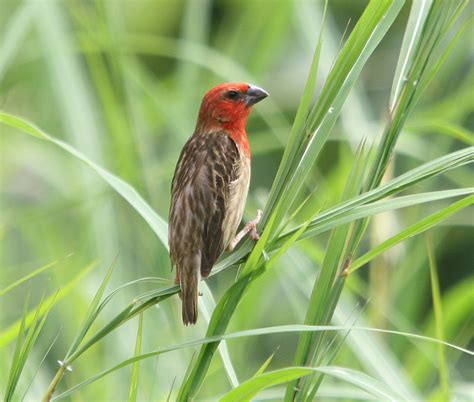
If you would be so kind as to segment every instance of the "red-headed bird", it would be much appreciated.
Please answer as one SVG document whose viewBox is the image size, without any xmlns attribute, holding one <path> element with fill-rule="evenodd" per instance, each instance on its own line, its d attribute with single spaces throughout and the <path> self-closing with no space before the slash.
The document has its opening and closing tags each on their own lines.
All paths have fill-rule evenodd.
<svg viewBox="0 0 474 402">
<path fill-rule="evenodd" d="M 217 86 L 206 93 L 201 105 L 195 130 L 181 152 L 172 182 L 172 195 L 169 219 L 169 241 L 171 262 L 176 268 L 176 283 L 180 284 L 182 304 L 182 318 L 185 325 L 197 323 L 198 284 L 201 277 L 207 277 L 218 258 L 224 250 L 233 248 L 242 237 L 249 232 L 254 239 L 259 238 L 255 228 L 262 213 L 257 213 L 257 219 L 247 224 L 243 231 L 234 239 L 239 224 L 242 218 L 250 181 L 250 150 L 246 130 L 246 122 L 252 106 L 268 96 L 267 92 L 260 88 L 244 83 L 225 83 Z"/>
</svg>

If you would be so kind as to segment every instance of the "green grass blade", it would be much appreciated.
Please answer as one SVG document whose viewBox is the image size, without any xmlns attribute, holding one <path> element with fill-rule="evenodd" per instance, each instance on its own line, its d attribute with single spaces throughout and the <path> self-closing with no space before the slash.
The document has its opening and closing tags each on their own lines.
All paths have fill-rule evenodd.
<svg viewBox="0 0 474 402">
<path fill-rule="evenodd" d="M 427 238 L 427 247 L 429 263 L 432 295 L 433 303 L 434 317 L 436 329 L 436 337 L 441 340 L 445 339 L 444 332 L 444 324 L 440 289 L 433 246 L 429 238 Z M 439 398 L 444 402 L 450 401 L 449 374 L 448 367 L 446 359 L 446 355 L 444 346 L 441 343 L 438 348 L 439 373 L 441 393 Z"/>
<path fill-rule="evenodd" d="M 338 225 L 347 223 L 378 213 L 409 206 L 416 205 L 422 202 L 429 202 L 472 193 L 473 189 L 460 189 L 458 190 L 450 190 L 399 197 L 355 208 L 336 220 L 331 224 Z M 94 335 L 93 340 L 90 340 L 85 347 L 81 348 L 80 353 L 83 353 L 88 347 L 96 342 L 116 327 L 132 317 L 132 307 L 127 308 L 128 313 L 121 312 L 120 319 L 113 319 L 111 323 L 107 324 L 107 331 Z M 151 300 L 152 304 L 156 303 L 155 297 L 165 297 L 177 293 L 179 289 L 177 285 L 157 291 L 155 291 L 151 294 L 146 294 L 144 298 L 140 297 L 136 298 L 136 302 L 148 303 L 144 300 Z M 227 309 L 232 305 L 225 296 L 219 303 L 213 315 L 212 324 L 208 329 L 209 334 L 214 334 L 219 325 L 225 325 L 218 318 L 222 312 L 221 310 L 225 305 Z M 302 225 L 299 229 L 294 231 L 286 240 L 288 246 L 299 238 L 303 236 L 306 226 Z M 281 249 L 275 256 L 272 256 L 269 262 L 270 267 L 282 253 Z M 249 278 L 245 278 L 237 287 L 239 291 L 243 291 L 243 283 L 248 282 Z M 332 229 L 333 226 L 328 225 L 321 228 L 321 231 Z M 228 298 L 234 293 L 230 288 Z M 74 353 L 74 359 L 78 357 L 77 353 Z M 212 355 L 211 353 L 208 358 Z"/>
<path fill-rule="evenodd" d="M 26 321 L 28 313 L 28 305 L 30 296 L 30 292 L 28 292 L 24 305 L 23 313 L 17 336 L 15 350 L 12 358 L 12 362 L 7 383 L 5 394 L 5 401 L 11 400 L 14 391 L 17 383 L 19 375 L 19 371 L 21 371 L 21 365 L 20 358 L 23 345 L 23 340 L 25 332 L 26 326 Z"/>
<path fill-rule="evenodd" d="M 30 389 L 35 381 L 36 376 L 37 377 L 44 362 L 49 355 L 49 354 L 53 347 L 56 343 L 60 335 L 59 331 L 55 336 L 54 338 L 49 345 L 47 349 L 43 354 L 43 356 L 39 363 L 37 368 L 34 373 L 25 390 L 21 399 L 25 400 L 28 393 Z"/>
<path fill-rule="evenodd" d="M 422 398 L 412 379 L 401 364 L 398 357 L 390 347 L 390 343 L 378 334 L 373 332 L 351 331 L 348 336 L 346 345 L 351 351 L 358 362 L 365 372 L 378 378 L 389 385 L 399 393 L 403 395 L 405 400 L 418 400 Z M 346 292 L 341 297 L 333 318 L 334 324 L 341 325 L 353 317 L 354 311 L 354 306 L 357 305 L 357 299 Z M 356 318 L 359 326 L 367 326 L 370 322 L 363 315 Z"/>
<path fill-rule="evenodd" d="M 391 180 L 385 184 L 339 204 L 327 210 L 320 213 L 309 226 L 307 232 L 309 236 L 313 235 L 313 230 L 316 230 L 319 225 L 327 219 L 329 220 L 338 214 L 346 212 L 352 207 L 372 202 L 401 191 L 421 181 L 440 174 L 451 169 L 460 167 L 473 162 L 474 158 L 474 147 L 469 147 L 458 151 L 454 152 L 424 164 Z"/>
<path fill-rule="evenodd" d="M 436 133 L 448 136 L 458 140 L 464 143 L 469 146 L 474 146 L 474 133 L 468 129 L 450 122 L 439 120 L 416 120 L 410 122 L 406 125 L 406 129 L 420 134 L 436 132 Z"/>
<path fill-rule="evenodd" d="M 409 70 L 414 60 L 422 35 L 425 22 L 434 0 L 419 0 L 412 3 L 410 14 L 404 36 L 398 61 L 389 102 L 389 110 L 393 111 L 396 102 L 399 98 L 401 90 L 407 78 Z"/>
<path fill-rule="evenodd" d="M 200 311 L 204 317 L 203 317 L 209 325 L 212 313 L 215 309 L 216 305 L 214 298 L 210 289 L 204 280 L 200 285 L 200 288 L 202 292 L 202 296 L 199 300 L 200 307 Z M 227 342 L 221 342 L 218 347 L 221 358 L 228 378 L 233 387 L 239 386 L 239 382 L 227 347 Z"/>
<path fill-rule="evenodd" d="M 331 233 L 319 275 L 313 287 L 305 317 L 305 325 L 328 325 L 337 303 L 341 289 L 341 277 L 350 258 L 348 248 L 352 230 L 352 224 L 339 226 Z M 322 364 L 321 353 L 320 352 L 325 333 L 302 333 L 300 337 L 294 359 L 294 366 L 313 366 Z M 367 156 L 364 151 L 364 140 L 359 147 L 342 195 L 342 200 L 358 195 L 363 181 Z M 319 376 L 311 376 L 288 384 L 286 398 L 293 398 L 292 393 L 299 399 L 311 399 L 311 394 L 315 393 L 322 380 Z M 313 390 L 309 391 L 312 385 Z"/>
<path fill-rule="evenodd" d="M 259 368 L 255 373 L 253 377 L 251 378 L 253 378 L 264 373 L 265 371 L 271 363 L 275 355 L 276 351 L 271 354 Z"/>
<path fill-rule="evenodd" d="M 34 315 L 28 327 L 27 326 L 27 322 L 29 314 L 27 310 L 28 308 L 29 295 L 26 301 L 23 315 L 18 336 L 9 377 L 7 383 L 5 395 L 5 401 L 11 401 L 23 370 L 25 366 L 30 353 L 45 323 L 47 317 L 50 311 L 55 304 L 55 298 L 57 294 L 45 301 L 41 301 L 38 305 L 34 313 Z"/>
<path fill-rule="evenodd" d="M 250 255 L 245 263 L 240 275 L 242 277 L 249 274 L 257 268 L 261 262 L 261 259 L 264 253 L 266 245 L 269 242 L 273 227 L 275 222 L 273 217 L 272 217 L 265 228 L 260 238 L 257 242 Z"/>
<path fill-rule="evenodd" d="M 311 220 L 308 220 L 305 225 L 304 223 L 299 229 L 293 232 L 292 236 L 288 238 L 285 242 L 269 260 L 266 264 L 266 269 L 271 269 L 276 263 L 288 250 L 296 241 L 300 239 L 302 235 L 305 231 Z"/>
<path fill-rule="evenodd" d="M 36 276 L 55 266 L 59 263 L 70 257 L 73 254 L 71 254 L 61 259 L 60 259 L 53 261 L 38 268 L 32 271 L 28 274 L 19 279 L 6 287 L 2 289 L 0 289 L 0 296 L 2 296 L 13 289 Z"/>
<path fill-rule="evenodd" d="M 9 126 L 31 135 L 54 144 L 69 153 L 89 166 L 129 203 L 146 221 L 161 241 L 164 247 L 168 247 L 167 238 L 167 222 L 157 214 L 145 201 L 134 188 L 124 181 L 93 162 L 79 151 L 70 145 L 60 140 L 54 138 L 37 127 L 33 124 L 19 117 L 6 113 L 0 111 L 0 121 Z"/>
<path fill-rule="evenodd" d="M 132 368 L 131 383 L 130 381 L 129 395 L 128 402 L 137 402 L 138 384 L 140 372 L 140 363 L 141 362 L 137 361 L 133 364 Z M 134 357 L 138 357 L 141 353 L 142 345 L 143 320 L 143 312 L 139 316 L 138 326 L 134 353 Z"/>
<path fill-rule="evenodd" d="M 472 24 L 474 20 L 474 15 L 471 14 L 457 31 L 454 35 L 449 41 L 447 45 L 438 59 L 434 64 L 432 68 L 426 73 L 426 77 L 420 84 L 419 93 L 415 95 L 415 103 L 420 96 L 431 82 L 445 62 L 457 43 L 464 33 L 469 27 L 472 31 Z M 445 35 L 453 23 L 457 21 L 456 20 L 459 15 L 467 5 L 469 0 L 465 0 L 458 3 L 457 11 L 453 15 L 450 22 L 445 27 L 444 33 Z"/>
<path fill-rule="evenodd" d="M 103 338 L 108 334 L 119 326 L 123 324 L 127 319 L 131 318 L 130 313 L 134 307 L 133 304 L 125 308 L 100 330 L 81 346 L 77 348 L 74 352 L 70 354 L 65 362 L 68 366 L 93 345 Z"/>
<path fill-rule="evenodd" d="M 397 197 L 392 199 L 377 201 L 363 205 L 350 209 L 346 212 L 335 214 L 328 218 L 317 218 L 311 222 L 301 236 L 302 239 L 308 238 L 323 233 L 336 227 L 360 219 L 372 216 L 376 214 L 429 202 L 460 196 L 473 194 L 473 188 L 467 188 L 465 189 L 441 190 L 440 191 Z M 276 246 L 285 241 L 298 229 L 294 229 L 279 238 L 273 245 Z"/>
<path fill-rule="evenodd" d="M 327 0 L 325 2 L 321 28 L 313 57 L 303 92 L 290 133 L 286 147 L 271 189 L 265 210 L 272 211 L 277 200 L 281 196 L 286 181 L 287 181 L 298 150 L 303 140 L 304 133 L 304 127 L 310 108 L 311 101 L 315 90 L 318 69 L 323 37 L 325 19 L 327 8 Z M 263 217 L 262 227 L 268 220 L 268 215 Z"/>
<path fill-rule="evenodd" d="M 316 369 L 324 374 L 352 384 L 364 390 L 378 399 L 383 400 L 398 401 L 403 399 L 400 395 L 391 390 L 388 385 L 384 384 L 377 380 L 363 373 L 350 369 L 339 367 L 330 367 L 320 367 Z"/>
<path fill-rule="evenodd" d="M 415 390 L 407 373 L 402 369 L 397 357 L 389 347 L 386 337 L 381 337 L 377 333 L 348 330 L 345 334 L 337 334 L 338 341 L 343 339 L 344 335 L 348 334 L 342 355 L 337 357 L 344 359 L 346 349 L 351 351 L 350 360 L 352 364 L 358 364 L 368 374 L 378 378 L 404 396 L 404 400 L 415 399 L 422 399 L 421 395 Z M 293 253 L 295 264 L 291 272 L 292 281 L 285 281 L 286 293 L 291 296 L 291 301 L 308 300 L 313 286 L 307 279 L 311 276 L 315 264 L 322 264 L 323 256 L 316 255 L 308 262 L 305 249 L 301 251 L 298 247 Z M 358 299 L 351 297 L 351 292 L 345 291 L 340 298 L 332 320 L 333 325 L 347 325 L 357 319 L 358 326 L 367 327 L 369 325 L 361 314 L 354 315 L 358 304 Z M 366 294 L 365 289 L 358 288 L 353 290 L 363 298 Z M 323 382 L 317 395 L 322 398 L 324 394 L 325 382 Z M 353 276 L 350 283 L 351 291 L 355 287 L 353 283 L 359 277 Z M 330 360 L 328 363 L 325 358 L 321 365 L 331 365 Z M 326 355 L 331 356 L 332 351 Z M 411 329 L 405 332 L 413 332 Z M 299 308 L 297 303 L 295 309 Z"/>
<path fill-rule="evenodd" d="M 103 280 L 101 284 L 96 292 L 94 297 L 90 305 L 84 321 L 78 334 L 72 343 L 65 356 L 64 361 L 67 361 L 70 355 L 75 352 L 86 335 L 97 315 L 98 306 L 115 267 L 116 267 L 117 260 L 118 256 L 109 267 Z"/>
<path fill-rule="evenodd" d="M 40 317 L 46 314 L 47 310 L 46 306 L 49 306 L 52 301 L 56 303 L 58 302 L 66 296 L 73 290 L 86 274 L 88 274 L 97 265 L 97 261 L 94 261 L 86 266 L 57 292 L 57 294 L 54 294 L 45 299 L 40 310 Z M 6 345 L 14 339 L 15 339 L 21 325 L 20 321 L 16 321 L 4 330 L 0 332 L 0 348 Z M 26 326 L 29 327 L 33 321 L 36 308 L 27 314 L 26 321 Z"/>
<path fill-rule="evenodd" d="M 385 172 L 392 155 L 396 143 L 407 118 L 426 87 L 424 83 L 429 75 L 429 66 L 436 61 L 434 57 L 448 26 L 452 24 L 450 12 L 452 2 L 433 2 L 426 17 L 419 21 L 424 24 L 421 30 L 413 30 L 411 39 L 405 36 L 404 40 L 415 41 L 417 49 L 409 63 L 408 73 L 401 77 L 402 83 L 398 92 L 399 96 L 393 99 L 393 107 L 390 111 L 390 117 L 379 145 L 378 149 L 366 187 L 370 189 L 379 185 Z M 359 240 L 364 231 L 362 227 L 357 228 Z M 416 8 L 411 11 L 417 12 Z"/>
<path fill-rule="evenodd" d="M 295 379 L 305 376 L 314 372 L 313 368 L 297 367 L 290 367 L 258 375 L 244 382 L 238 387 L 229 392 L 219 399 L 220 402 L 249 401 L 258 394 L 258 393 L 266 388 L 276 385 L 282 384 Z"/>
<path fill-rule="evenodd" d="M 139 296 L 135 297 L 133 301 L 116 315 L 103 327 L 99 331 L 93 335 L 80 347 L 75 350 L 67 359 L 66 363 L 70 364 L 85 352 L 92 346 L 102 339 L 111 332 L 119 327 L 137 315 L 143 312 L 147 309 L 175 294 L 179 291 L 178 285 L 170 288 L 154 290 L 145 293 Z"/>
<path fill-rule="evenodd" d="M 368 252 L 356 259 L 351 265 L 348 273 L 353 273 L 369 262 L 374 258 L 399 243 L 403 241 L 426 231 L 435 226 L 455 213 L 465 208 L 474 203 L 474 196 L 470 196 L 454 203 L 449 206 L 426 217 L 411 225 L 396 235 L 388 239 Z"/>
<path fill-rule="evenodd" d="M 472 317 L 472 305 L 474 305 L 474 295 L 472 291 L 474 287 L 474 275 L 449 288 L 443 296 L 443 302 L 442 309 L 443 313 L 445 334 L 446 338 L 456 339 L 460 342 L 468 343 L 470 339 L 470 332 L 463 338 L 459 336 L 463 329 L 469 329 L 466 325 Z M 419 383 L 431 382 L 433 378 L 437 374 L 433 369 L 433 365 L 436 365 L 436 361 L 427 357 L 419 358 L 413 355 L 408 367 L 408 373 L 413 380 Z M 432 311 L 425 321 L 425 328 L 424 333 L 432 334 L 436 332 L 436 320 Z M 450 352 L 448 356 L 453 356 Z M 429 357 L 433 356 L 430 352 Z"/>
<path fill-rule="evenodd" d="M 391 199 L 355 208 L 344 216 L 333 222 L 334 225 L 344 224 L 378 213 L 400 208 L 419 204 L 421 202 L 429 202 L 472 193 L 473 189 L 460 189 L 458 190 L 450 190 L 399 197 L 395 199 Z M 145 300 L 151 300 L 156 304 L 155 298 L 168 296 L 179 292 L 177 285 L 144 295 Z M 214 322 L 208 329 L 210 335 L 217 329 L 216 322 L 220 322 L 217 317 L 221 314 L 221 310 L 225 305 L 230 306 L 228 299 L 225 296 L 219 303 L 214 313 L 211 323 Z M 116 326 L 123 324 L 124 320 L 128 320 L 132 316 L 120 313 L 120 320 L 113 320 L 115 324 L 107 325 L 108 330 L 101 335 L 94 335 L 94 340 L 87 343 L 91 345 L 101 338 Z M 306 228 L 304 225 L 290 235 L 286 241 L 289 245 L 302 236 Z M 275 260 L 281 256 L 282 252 L 280 248 L 276 255 L 272 256 L 268 264 L 272 265 Z M 243 291 L 242 284 L 250 279 L 246 278 L 236 287 Z M 321 231 L 333 228 L 333 226 L 328 225 L 321 228 Z M 142 297 L 137 297 L 136 302 L 144 302 Z M 228 298 L 232 294 L 232 288 L 228 290 L 229 293 Z M 88 348 L 81 348 L 81 353 Z M 73 358 L 77 358 L 76 353 Z M 133 310 L 128 309 L 129 313 Z M 221 321 L 219 325 L 223 325 Z"/>
</svg>

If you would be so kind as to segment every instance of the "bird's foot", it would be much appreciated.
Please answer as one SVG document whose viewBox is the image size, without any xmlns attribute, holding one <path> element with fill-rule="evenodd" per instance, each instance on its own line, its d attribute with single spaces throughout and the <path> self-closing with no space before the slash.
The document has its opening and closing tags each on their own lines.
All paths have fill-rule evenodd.
<svg viewBox="0 0 474 402">
<path fill-rule="evenodd" d="M 259 234 L 257 231 L 257 226 L 261 219 L 263 214 L 261 210 L 257 210 L 256 218 L 248 222 L 244 227 L 234 238 L 229 245 L 228 248 L 229 251 L 232 251 L 241 240 L 248 234 L 251 239 L 255 241 L 260 238 Z"/>
<path fill-rule="evenodd" d="M 260 239 L 260 236 L 257 230 L 257 226 L 259 223 L 262 217 L 262 212 L 261 210 L 257 210 L 256 218 L 250 221 L 245 225 L 244 229 L 247 229 L 250 237 L 252 240 L 256 241 Z"/>
</svg>

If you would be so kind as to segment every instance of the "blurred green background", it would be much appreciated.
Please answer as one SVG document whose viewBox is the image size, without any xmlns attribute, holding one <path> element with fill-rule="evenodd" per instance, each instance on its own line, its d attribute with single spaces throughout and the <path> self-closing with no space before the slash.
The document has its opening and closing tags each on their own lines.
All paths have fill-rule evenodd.
<svg viewBox="0 0 474 402">
<path fill-rule="evenodd" d="M 248 81 L 265 88 L 271 96 L 255 108 L 247 127 L 252 151 L 252 182 L 244 219 L 250 219 L 265 204 L 302 92 L 321 22 L 323 2 L 300 0 L 217 0 L 18 1 L 2 0 L 0 10 L 0 109 L 21 116 L 82 151 L 88 157 L 131 184 L 165 220 L 168 213 L 170 183 L 180 149 L 192 133 L 203 92 L 223 81 Z M 119 256 L 109 288 L 143 277 L 156 276 L 173 279 L 167 252 L 143 219 L 87 166 L 53 146 L 0 125 L 0 243 L 0 290 L 50 261 L 60 261 L 40 275 L 0 297 L 0 390 L 6 382 L 26 293 L 31 292 L 31 307 L 59 290 L 58 300 L 30 357 L 19 387 L 32 399 L 43 394 L 76 333 L 108 266 Z M 359 316 L 357 323 L 435 336 L 425 238 L 412 238 L 372 263 L 372 267 L 350 277 L 334 322 L 342 325 Z M 387 104 L 410 5 L 409 1 L 364 69 L 307 184 L 308 192 L 316 189 L 311 202 L 325 208 L 339 201 L 357 144 L 365 136 L 370 144 L 377 140 L 388 117 Z M 388 177 L 395 176 L 431 159 L 472 143 L 474 116 L 473 30 L 468 28 L 424 96 L 402 133 Z M 312 284 L 324 255 L 327 236 L 319 236 L 295 245 L 264 280 L 254 285 L 234 315 L 229 331 L 302 322 Z M 466 209 L 429 233 L 434 241 L 443 301 L 446 341 L 468 346 L 474 326 L 473 209 Z M 428 394 L 437 388 L 436 346 L 399 337 L 352 333 L 335 362 L 377 374 L 382 363 L 388 373 Z M 229 341 L 229 352 L 239 379 L 247 378 L 276 350 L 271 369 L 290 365 L 298 334 L 283 334 Z M 133 355 L 137 321 L 132 320 L 87 352 L 65 376 L 62 386 L 68 387 Z M 196 327 L 182 328 L 179 299 L 175 297 L 145 313 L 143 351 L 205 336 L 206 320 L 203 316 Z M 175 380 L 179 385 L 195 349 L 189 348 L 142 362 L 139 397 L 151 400 L 165 399 Z M 330 0 L 318 78 L 320 88 L 341 45 L 346 29 L 349 33 L 368 2 L 362 1 Z M 435 209 L 432 204 L 380 215 L 373 220 L 363 248 L 367 249 Z M 128 392 L 130 371 L 128 367 L 76 393 L 70 400 L 122 399 Z M 473 395 L 472 360 L 449 350 L 452 389 L 458 397 Z M 465 167 L 419 185 L 417 192 L 472 185 L 472 171 Z M 216 356 L 201 393 L 204 399 L 229 389 L 221 361 Z M 123 290 L 96 325 L 103 323 L 145 288 L 139 286 Z M 356 392 L 326 379 L 321 390 L 321 398 L 356 399 Z M 233 281 L 234 269 L 207 281 L 217 300 Z"/>
</svg>

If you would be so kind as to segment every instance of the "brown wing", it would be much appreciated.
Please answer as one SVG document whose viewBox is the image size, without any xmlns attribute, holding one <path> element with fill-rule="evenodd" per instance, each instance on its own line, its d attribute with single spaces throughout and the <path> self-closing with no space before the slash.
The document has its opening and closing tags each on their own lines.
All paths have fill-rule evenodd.
<svg viewBox="0 0 474 402">
<path fill-rule="evenodd" d="M 184 258 L 189 261 L 192 256 L 200 255 L 200 272 L 203 277 L 207 276 L 226 245 L 223 232 L 223 224 L 225 219 L 230 188 L 231 183 L 235 181 L 239 172 L 240 154 L 236 144 L 229 136 L 222 132 L 204 135 L 194 134 L 186 144 L 180 156 L 172 185 L 172 204 L 170 212 L 170 220 L 169 235 L 171 260 L 177 267 L 177 271 L 191 269 L 179 262 Z"/>
<path fill-rule="evenodd" d="M 232 183 L 236 181 L 240 172 L 240 164 L 241 158 L 239 150 L 236 144 L 230 137 L 225 134 L 220 134 L 223 136 L 212 146 L 208 156 L 207 165 L 208 169 L 207 176 L 209 185 L 211 189 L 212 205 L 212 212 L 210 218 L 206 223 L 202 238 L 203 244 L 201 266 L 201 274 L 204 278 L 208 276 L 213 266 L 227 245 L 228 240 L 225 235 L 226 231 L 225 225 L 228 212 L 230 194 Z"/>
</svg>

